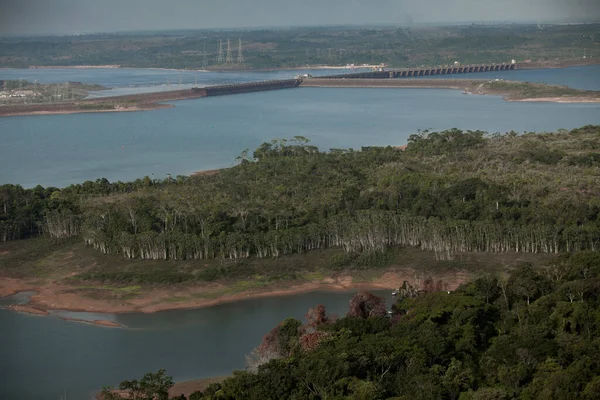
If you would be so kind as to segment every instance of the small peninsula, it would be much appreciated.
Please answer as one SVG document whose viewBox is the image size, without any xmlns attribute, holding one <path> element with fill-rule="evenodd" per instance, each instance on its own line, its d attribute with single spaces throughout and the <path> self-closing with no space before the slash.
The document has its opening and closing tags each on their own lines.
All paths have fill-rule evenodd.
<svg viewBox="0 0 600 400">
<path fill-rule="evenodd" d="M 36 291 L 29 303 L 14 310 L 41 314 L 51 310 L 102 312 L 152 312 L 170 309 L 201 307 L 255 297 L 276 296 L 319 290 L 395 289 L 405 280 L 432 278 L 443 282 L 450 291 L 473 277 L 482 269 L 502 275 L 525 263 L 543 268 L 554 265 L 559 254 L 596 249 L 600 246 L 597 201 L 600 196 L 600 126 L 586 126 L 569 131 L 519 134 L 512 132 L 498 134 L 454 129 L 438 132 L 422 132 L 409 136 L 407 146 L 320 150 L 305 138 L 277 139 L 262 144 L 251 155 L 244 150 L 235 166 L 215 172 L 155 180 L 146 177 L 129 182 L 89 181 L 60 189 L 54 187 L 25 189 L 12 184 L 0 185 L 0 297 L 23 291 Z"/>
</svg>

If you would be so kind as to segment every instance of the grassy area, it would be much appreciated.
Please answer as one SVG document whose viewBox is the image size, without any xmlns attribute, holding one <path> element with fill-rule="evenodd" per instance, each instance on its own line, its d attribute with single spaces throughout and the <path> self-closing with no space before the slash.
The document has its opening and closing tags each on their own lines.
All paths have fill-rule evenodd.
<svg viewBox="0 0 600 400">
<path fill-rule="evenodd" d="M 175 294 L 160 301 L 175 303 L 195 299 L 215 299 L 270 287 L 286 287 L 290 285 L 322 281 L 329 277 L 352 276 L 355 283 L 369 283 L 379 278 L 387 271 L 398 269 L 415 269 L 424 277 L 462 272 L 475 274 L 482 270 L 502 273 L 525 262 L 541 265 L 551 260 L 554 256 L 519 253 L 496 254 L 486 253 L 457 254 L 453 260 L 437 260 L 434 253 L 411 248 L 396 249 L 392 252 L 387 264 L 372 268 L 353 264 L 352 259 L 342 265 L 338 262 L 341 251 L 334 249 L 286 256 L 275 259 L 249 259 L 237 262 L 227 262 L 223 260 L 174 261 L 131 260 L 116 256 L 105 256 L 77 241 L 54 242 L 42 237 L 24 240 L 0 243 L 0 275 L 29 279 L 32 285 L 43 285 L 50 281 L 68 284 L 71 292 L 95 299 L 131 299 L 145 292 L 164 287 L 183 288 L 192 285 L 218 285 L 201 292 L 193 292 L 185 296 Z M 175 273 L 185 278 L 175 282 L 164 278 Z M 128 274 L 131 282 L 121 283 L 122 274 Z M 222 275 L 213 277 L 213 271 L 221 271 Z M 103 280 L 93 278 L 99 274 L 103 276 Z"/>
</svg>

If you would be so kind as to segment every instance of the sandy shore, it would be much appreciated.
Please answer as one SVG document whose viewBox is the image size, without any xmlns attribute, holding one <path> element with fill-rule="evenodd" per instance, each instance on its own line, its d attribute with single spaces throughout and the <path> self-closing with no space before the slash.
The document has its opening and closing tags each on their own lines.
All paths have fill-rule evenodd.
<svg viewBox="0 0 600 400">
<path fill-rule="evenodd" d="M 112 298 L 90 298 L 85 292 L 75 287 L 56 282 L 48 282 L 37 287 L 24 280 L 3 278 L 0 283 L 0 297 L 7 296 L 24 291 L 36 291 L 27 305 L 27 309 L 34 309 L 43 312 L 50 310 L 59 310 L 117 314 L 132 312 L 150 313 L 167 310 L 199 308 L 251 299 L 281 296 L 288 296 L 322 290 L 331 291 L 394 289 L 399 287 L 405 279 L 411 281 L 415 275 L 415 271 L 411 269 L 390 269 L 380 277 L 369 282 L 356 281 L 353 277 L 348 275 L 331 278 L 326 278 L 308 282 L 289 282 L 284 285 L 263 287 L 259 289 L 230 294 L 231 287 L 221 284 L 211 284 L 154 288 L 142 292 L 133 298 L 125 300 Z M 469 277 L 465 274 L 460 273 L 444 276 L 436 276 L 436 279 L 442 279 L 452 291 Z M 174 302 L 173 299 L 182 299 Z M 24 311 L 19 309 L 14 311 Z"/>
<path fill-rule="evenodd" d="M 10 305 L 5 307 L 5 308 L 13 311 L 31 314 L 36 315 L 47 315 L 51 314 L 47 311 L 43 310 L 27 305 Z"/>
<path fill-rule="evenodd" d="M 209 176 L 218 175 L 221 171 L 221 169 L 213 169 L 209 170 L 194 171 L 191 175 L 196 176 Z"/>
<path fill-rule="evenodd" d="M 104 110 L 101 109 L 97 110 L 73 109 L 52 111 L 24 111 L 12 113 L 1 115 L 2 117 L 19 116 L 49 115 L 75 114 L 84 113 L 99 113 L 122 112 L 129 112 L 146 111 L 159 109 L 166 108 L 171 108 L 175 106 L 168 104 L 156 104 L 148 107 L 124 107 L 112 109 Z"/>
<path fill-rule="evenodd" d="M 571 97 L 567 98 L 557 97 L 544 97 L 540 98 L 536 98 L 514 99 L 505 99 L 506 101 L 515 102 L 545 102 L 566 103 L 600 103 L 600 98 L 585 98 Z"/>
<path fill-rule="evenodd" d="M 122 325 L 116 322 L 107 320 L 91 320 L 93 321 L 76 318 L 64 317 L 58 317 L 61 319 L 67 321 L 71 321 L 76 322 L 93 324 L 95 325 L 109 327 L 121 327 Z"/>
<path fill-rule="evenodd" d="M 102 69 L 107 68 L 112 69 L 121 68 L 121 65 L 83 65 L 79 66 L 29 66 L 28 69 Z"/>
</svg>

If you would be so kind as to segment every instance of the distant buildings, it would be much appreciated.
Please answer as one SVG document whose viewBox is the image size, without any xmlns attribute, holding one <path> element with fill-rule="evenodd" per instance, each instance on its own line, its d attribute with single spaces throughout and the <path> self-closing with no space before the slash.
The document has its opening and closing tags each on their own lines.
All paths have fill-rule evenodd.
<svg viewBox="0 0 600 400">
<path fill-rule="evenodd" d="M 32 90 L 15 90 L 11 92 L 11 97 L 27 97 L 34 96 L 37 94 Z"/>
<path fill-rule="evenodd" d="M 0 98 L 17 98 L 34 97 L 39 96 L 39 93 L 37 93 L 33 90 L 14 90 L 10 91 L 4 91 L 0 92 Z"/>
</svg>

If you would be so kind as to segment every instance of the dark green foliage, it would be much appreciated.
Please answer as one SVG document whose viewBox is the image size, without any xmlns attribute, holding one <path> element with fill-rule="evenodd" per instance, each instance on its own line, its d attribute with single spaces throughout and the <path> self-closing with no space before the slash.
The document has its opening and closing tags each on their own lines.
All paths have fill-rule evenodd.
<svg viewBox="0 0 600 400">
<path fill-rule="evenodd" d="M 470 131 L 464 132 L 456 128 L 440 132 L 434 132 L 424 131 L 417 135 L 414 134 L 409 137 L 407 151 L 414 152 L 423 155 L 437 155 L 456 152 L 465 150 L 469 148 L 481 146 L 485 143 L 484 136 L 485 132 L 479 131 Z"/>
<path fill-rule="evenodd" d="M 237 165 L 213 175 L 153 180 L 147 177 L 126 183 L 99 179 L 61 189 L 37 187 L 29 190 L 13 185 L 0 186 L 0 241 L 6 241 L 43 234 L 54 239 L 78 237 L 102 253 L 146 260 L 198 260 L 219 258 L 224 263 L 194 273 L 178 270 L 176 263 L 161 271 L 145 270 L 122 272 L 96 269 L 80 275 L 78 279 L 125 283 L 172 283 L 252 276 L 252 272 L 245 261 L 249 257 L 276 258 L 281 255 L 333 248 L 340 249 L 331 259 L 331 268 L 369 268 L 388 265 L 397 246 L 411 246 L 435 252 L 438 259 L 452 259 L 456 253 L 477 251 L 551 253 L 598 249 L 600 245 L 600 174 L 595 163 L 572 161 L 590 154 L 581 152 L 586 142 L 600 137 L 600 127 L 587 126 L 571 132 L 517 135 L 512 133 L 490 137 L 479 131 L 448 130 L 411 136 L 405 152 L 391 147 L 367 147 L 358 151 L 336 149 L 322 153 L 302 137 L 275 140 L 259 146 L 252 160 L 244 150 Z M 498 293 L 480 294 L 489 300 Z"/>
<path fill-rule="evenodd" d="M 218 385 L 192 395 L 191 399 L 339 399 L 436 399 L 499 400 L 515 398 L 530 399 L 596 399 L 600 385 L 600 361 L 596 355 L 600 353 L 600 281 L 598 277 L 589 277 L 582 281 L 563 277 L 550 282 L 547 269 L 534 269 L 525 264 L 506 279 L 483 275 L 472 283 L 465 284 L 453 293 L 433 292 L 402 300 L 395 308 L 395 317 L 348 317 L 318 326 L 324 338 L 315 346 L 264 363 L 254 372 L 238 372 Z M 567 271 L 600 267 L 596 253 L 580 253 L 559 260 Z M 562 288 L 580 284 L 585 288 L 583 296 L 572 302 Z M 301 334 L 296 320 L 293 330 L 296 336 Z M 502 297 L 504 287 L 508 302 Z M 529 304 L 524 300 L 529 294 Z"/>
<path fill-rule="evenodd" d="M 102 393 L 104 400 L 111 400 L 132 399 L 143 400 L 169 400 L 168 392 L 174 383 L 171 377 L 166 375 L 165 369 L 161 369 L 155 373 L 148 373 L 143 376 L 141 380 L 123 381 L 119 386 L 119 391 L 115 391 L 110 387 L 103 388 Z"/>
</svg>

